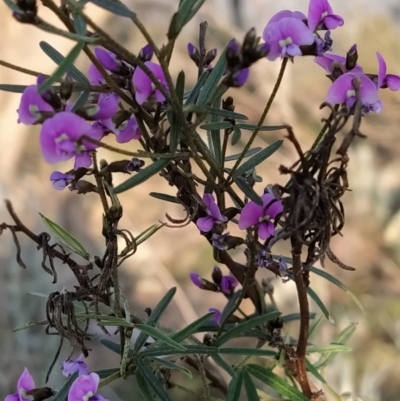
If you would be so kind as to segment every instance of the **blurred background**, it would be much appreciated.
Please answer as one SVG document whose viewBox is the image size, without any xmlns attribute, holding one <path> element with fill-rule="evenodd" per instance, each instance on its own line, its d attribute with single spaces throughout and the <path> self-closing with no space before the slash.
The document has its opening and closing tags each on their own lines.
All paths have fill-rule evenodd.
<svg viewBox="0 0 400 401">
<path fill-rule="evenodd" d="M 379 92 L 385 107 L 380 115 L 370 114 L 363 122 L 362 131 L 369 139 L 356 141 L 350 152 L 349 180 L 352 191 L 345 196 L 346 224 L 342 237 L 334 238 L 332 249 L 343 262 L 357 268 L 355 272 L 344 271 L 331 263 L 326 264 L 327 271 L 342 281 L 359 299 L 365 310 L 364 315 L 345 293 L 319 277 L 312 277 L 311 284 L 333 315 L 332 322 L 324 321 L 314 339 L 317 344 L 327 344 L 344 328 L 354 321 L 359 324 L 350 342 L 353 352 L 338 356 L 323 375 L 337 392 L 376 401 L 400 401 L 400 249 L 399 244 L 400 223 L 400 94 L 386 90 Z M 17 124 L 18 94 L 0 92 L 0 199 L 10 199 L 23 222 L 38 234 L 46 229 L 38 213 L 42 213 L 74 234 L 91 253 L 102 254 L 104 244 L 101 235 L 101 206 L 94 193 L 83 196 L 67 191 L 54 191 L 49 180 L 52 170 L 68 171 L 70 163 L 54 166 L 46 165 L 41 157 L 38 138 L 39 127 L 28 127 Z M 30 321 L 45 319 L 45 300 L 28 294 L 32 292 L 46 293 L 74 286 L 73 276 L 65 266 L 57 266 L 59 279 L 55 286 L 40 267 L 42 257 L 34 245 L 21 236 L 22 256 L 28 268 L 23 271 L 15 261 L 15 249 L 9 232 L 3 232 L 0 243 L 0 356 L 0 398 L 15 391 L 16 382 L 25 365 L 32 372 L 38 386 L 44 385 L 45 374 L 58 346 L 58 338 L 45 336 L 42 328 L 12 333 L 13 329 Z M 214 264 L 210 247 L 193 224 L 180 229 L 163 229 L 140 247 L 137 253 L 122 266 L 123 284 L 134 312 L 144 317 L 144 307 L 154 307 L 169 288 L 176 286 L 179 290 L 162 323 L 174 328 L 180 328 L 202 315 L 211 307 L 223 308 L 225 300 L 221 295 L 201 292 L 188 281 L 188 272 L 195 271 L 209 278 Z M 345 18 L 345 26 L 332 32 L 334 53 L 343 55 L 356 42 L 358 46 L 359 62 L 367 73 L 377 73 L 376 50 L 386 59 L 389 73 L 400 74 L 400 5 L 399 1 L 330 0 L 334 11 Z M 208 24 L 207 49 L 217 48 L 220 52 L 232 37 L 241 40 L 248 29 L 255 26 L 259 35 L 272 15 L 282 9 L 300 10 L 307 14 L 308 1 L 238 0 L 208 0 L 179 38 L 171 65 L 173 76 L 185 68 L 188 89 L 195 84 L 196 70 L 186 54 L 187 42 L 197 42 L 199 22 L 207 20 Z M 265 124 L 291 124 L 304 149 L 311 145 L 321 125 L 320 121 L 327 113 L 318 109 L 330 85 L 322 69 L 309 58 L 299 58 L 289 66 L 277 99 Z M 40 49 L 39 42 L 44 40 L 66 55 L 74 43 L 15 22 L 5 4 L 0 4 L 1 59 L 31 69 L 51 74 L 56 67 Z M 154 176 L 148 183 L 120 196 L 125 211 L 121 226 L 136 235 L 160 220 L 165 222 L 165 212 L 176 218 L 185 216 L 180 208 L 149 197 L 150 190 L 176 195 L 163 179 Z M 255 65 L 246 88 L 229 93 L 235 98 L 236 111 L 248 115 L 250 122 L 256 123 L 277 76 L 280 63 L 263 60 Z M 170 0 L 131 0 L 125 3 L 138 14 L 159 45 L 165 43 L 169 21 L 179 2 Z M 137 53 L 146 42 L 128 19 L 119 19 L 95 7 L 87 6 L 90 17 L 132 51 Z M 286 142 L 281 150 L 270 158 L 258 171 L 265 181 L 256 187 L 259 192 L 269 183 L 285 183 L 285 178 L 277 173 L 278 164 L 290 165 L 296 158 L 291 146 Z M 274 297 L 280 309 L 287 313 L 298 311 L 294 285 L 273 279 Z M 100 368 L 118 365 L 117 357 L 98 345 L 98 338 L 105 335 L 94 327 L 89 366 Z M 120 383 L 101 392 L 111 400 L 139 400 L 130 383 Z M 0 84 L 34 84 L 34 78 L 0 67 Z M 256 145 L 263 146 L 282 137 L 285 133 L 278 131 L 261 135 Z M 48 385 L 58 389 L 63 381 L 57 364 Z M 40 5 L 40 16 L 58 26 L 58 21 Z M 82 55 L 77 66 L 86 73 L 89 63 Z M 1 202 L 0 220 L 12 223 Z M 116 155 L 101 151 L 100 157 L 112 161 Z M 297 325 L 286 327 L 290 335 L 297 337 Z M 70 351 L 65 345 L 59 360 L 67 358 Z M 240 144 L 228 150 L 230 154 L 240 152 Z M 284 253 L 290 250 L 284 245 L 276 251 Z M 259 271 L 259 277 L 271 277 L 268 273 Z M 243 131 L 243 141 L 251 133 Z M 251 305 L 244 305 L 244 309 L 251 312 Z"/>
</svg>

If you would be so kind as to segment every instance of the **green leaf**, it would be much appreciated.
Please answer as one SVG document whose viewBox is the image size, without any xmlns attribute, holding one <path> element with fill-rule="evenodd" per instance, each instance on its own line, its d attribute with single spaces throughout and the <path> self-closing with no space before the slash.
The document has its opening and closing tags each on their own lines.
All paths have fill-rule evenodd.
<svg viewBox="0 0 400 401">
<path fill-rule="evenodd" d="M 215 363 L 228 373 L 231 377 L 235 377 L 236 373 L 232 366 L 224 359 L 219 355 L 218 354 L 214 354 L 210 356 L 215 362 Z"/>
<path fill-rule="evenodd" d="M 114 189 L 114 193 L 116 194 L 124 192 L 144 182 L 148 179 L 162 170 L 170 163 L 170 159 L 161 159 L 154 162 L 150 165 L 118 186 Z"/>
<path fill-rule="evenodd" d="M 262 325 L 271 320 L 275 319 L 280 316 L 280 312 L 274 311 L 264 315 L 258 316 L 240 323 L 230 330 L 223 334 L 215 341 L 214 345 L 218 347 L 219 346 L 225 343 L 231 339 L 236 338 L 240 334 L 257 326 Z"/>
<path fill-rule="evenodd" d="M 231 119 L 238 120 L 248 120 L 248 118 L 246 115 L 227 110 L 216 108 L 211 107 L 209 110 L 209 114 Z"/>
<path fill-rule="evenodd" d="M 176 287 L 173 287 L 168 291 L 152 311 L 149 317 L 146 322 L 147 326 L 151 326 L 154 327 L 157 323 L 164 312 L 172 300 L 176 292 Z M 135 343 L 134 349 L 134 353 L 138 352 L 142 347 L 145 343 L 148 337 L 147 333 L 142 332 L 137 339 Z"/>
<path fill-rule="evenodd" d="M 257 153 L 263 148 L 260 147 L 256 147 L 250 149 L 245 153 L 244 158 L 252 156 Z M 241 155 L 241 153 L 237 153 L 237 154 L 227 156 L 225 159 L 226 162 L 230 161 L 234 161 L 238 159 Z"/>
<path fill-rule="evenodd" d="M 175 152 L 179 143 L 182 132 L 182 119 L 180 114 L 173 109 L 167 113 L 170 124 L 170 142 L 169 144 L 170 152 L 173 153 Z M 181 71 L 178 76 L 176 86 L 176 93 L 179 101 L 179 105 L 183 103 L 183 98 L 185 82 L 185 75 L 183 71 Z"/>
<path fill-rule="evenodd" d="M 200 128 L 207 130 L 218 130 L 232 128 L 232 123 L 228 121 L 216 121 L 207 123 L 201 125 Z"/>
<path fill-rule="evenodd" d="M 335 344 L 331 343 L 331 344 L 323 346 L 312 345 L 307 347 L 306 352 L 307 354 L 314 353 L 331 353 L 346 352 L 351 351 L 351 347 L 343 345 L 344 344 Z"/>
<path fill-rule="evenodd" d="M 136 364 L 138 372 L 143 376 L 144 381 L 146 381 L 148 385 L 157 395 L 162 401 L 172 401 L 169 395 L 148 365 L 140 358 L 136 359 Z"/>
<path fill-rule="evenodd" d="M 241 290 L 237 290 L 239 291 L 235 291 L 229 299 L 221 313 L 221 317 L 220 320 L 221 322 L 225 322 L 226 317 L 229 316 L 232 310 L 235 306 L 237 301 L 241 294 Z"/>
<path fill-rule="evenodd" d="M 87 24 L 82 15 L 75 11 L 72 11 L 72 13 L 75 29 L 77 34 L 84 36 L 86 35 L 87 31 Z"/>
<path fill-rule="evenodd" d="M 90 259 L 90 255 L 83 246 L 76 238 L 63 228 L 46 217 L 40 213 L 39 213 L 45 223 L 51 232 L 61 243 L 63 245 L 67 247 L 77 254 L 81 256 L 88 261 Z"/>
<path fill-rule="evenodd" d="M 169 202 L 177 204 L 181 204 L 180 203 L 176 197 L 166 194 L 156 192 L 153 192 L 149 193 L 149 195 L 157 199 L 163 200 Z"/>
<path fill-rule="evenodd" d="M 258 395 L 257 390 L 249 374 L 246 370 L 243 370 L 243 382 L 246 392 L 247 397 L 247 401 L 259 401 L 260 399 Z"/>
<path fill-rule="evenodd" d="M 228 391 L 225 401 L 239 401 L 240 399 L 241 392 L 243 380 L 242 370 L 232 378 L 229 384 Z"/>
<path fill-rule="evenodd" d="M 257 204 L 262 206 L 263 202 L 261 198 L 254 190 L 245 180 L 244 178 L 240 177 L 234 177 L 234 181 L 241 191 L 251 200 Z"/>
<path fill-rule="evenodd" d="M 343 344 L 349 339 L 356 329 L 357 323 L 352 323 L 343 330 L 336 336 L 335 337 L 331 343 L 334 344 Z M 324 367 L 330 364 L 336 354 L 334 353 L 329 353 L 327 354 L 322 356 L 318 362 L 314 365 L 316 369 L 319 369 Z"/>
<path fill-rule="evenodd" d="M 181 352 L 178 354 L 188 355 L 192 354 L 207 355 L 212 355 L 220 353 L 218 348 L 212 346 L 208 346 L 200 344 L 194 345 L 185 345 L 186 350 L 185 352 Z M 177 351 L 173 349 L 169 348 L 165 346 L 161 346 L 159 347 L 141 351 L 138 355 L 142 357 L 152 357 L 152 358 L 160 356 L 172 355 L 176 355 Z"/>
<path fill-rule="evenodd" d="M 283 140 L 276 141 L 259 152 L 237 168 L 233 175 L 234 177 L 238 177 L 253 169 L 267 159 L 280 148 L 283 143 Z"/>
<path fill-rule="evenodd" d="M 78 110 L 83 107 L 86 103 L 90 95 L 90 92 L 88 91 L 83 91 L 80 95 L 79 97 L 74 104 L 71 110 L 71 112 L 76 112 L 74 111 Z"/>
<path fill-rule="evenodd" d="M 361 303 L 353 293 L 349 290 L 347 288 L 344 284 L 334 277 L 325 271 L 321 269 L 315 267 L 311 267 L 310 270 L 314 273 L 324 278 L 332 283 L 341 289 L 349 295 L 352 299 L 355 304 L 356 304 L 363 314 L 365 314 L 364 308 L 363 307 Z"/>
<path fill-rule="evenodd" d="M 46 90 L 50 88 L 53 84 L 61 80 L 64 74 L 68 72 L 74 73 L 72 68 L 73 64 L 80 53 L 85 44 L 84 42 L 78 42 L 66 57 L 60 62 L 58 67 L 54 73 L 48 78 L 46 80 L 38 89 L 41 94 Z"/>
<path fill-rule="evenodd" d="M 281 317 L 283 322 L 286 323 L 293 321 L 300 320 L 301 316 L 300 313 L 293 313 Z M 315 313 L 310 313 L 310 320 L 314 319 L 316 315 Z"/>
<path fill-rule="evenodd" d="M 207 108 L 194 104 L 199 94 L 201 89 L 207 80 L 208 77 L 210 73 L 209 71 L 204 71 L 198 80 L 188 96 L 185 103 L 184 111 L 193 112 L 197 113 L 198 114 L 202 114 L 204 113 L 196 112 L 196 108 L 199 108 L 199 110 L 204 110 L 207 114 L 208 112 L 208 108 Z M 194 109 L 190 108 L 194 107 Z"/>
<path fill-rule="evenodd" d="M 120 344 L 114 342 L 106 338 L 102 338 L 98 341 L 107 348 L 114 352 L 118 354 L 121 354 L 121 349 Z"/>
<path fill-rule="evenodd" d="M 68 378 L 61 388 L 60 389 L 56 394 L 52 400 L 53 401 L 65 401 L 67 398 L 69 390 L 73 383 L 76 379 L 78 376 L 78 372 L 77 372 L 68 377 Z"/>
<path fill-rule="evenodd" d="M 285 129 L 288 127 L 283 125 L 279 125 L 277 126 L 261 126 L 259 130 L 260 131 L 273 131 Z M 254 131 L 258 125 L 254 124 L 239 123 L 237 124 L 238 128 L 245 130 Z"/>
<path fill-rule="evenodd" d="M 119 327 L 129 327 L 133 328 L 135 324 L 127 322 L 125 319 L 119 317 L 106 315 L 89 314 L 83 313 L 76 313 L 76 317 L 78 317 L 82 319 L 91 319 L 98 320 L 98 322 L 102 325 L 112 326 Z"/>
<path fill-rule="evenodd" d="M 147 381 L 141 373 L 137 370 L 135 374 L 138 387 L 140 392 L 146 401 L 154 401 L 155 397 L 154 398 L 153 394 L 150 389 Z"/>
<path fill-rule="evenodd" d="M 27 85 L 23 85 L 5 84 L 0 84 L 0 91 L 2 91 L 14 93 L 23 93 L 24 91 L 27 87 Z"/>
<path fill-rule="evenodd" d="M 108 377 L 120 371 L 120 368 L 109 368 L 107 369 L 97 370 L 93 372 L 99 375 L 100 379 L 103 379 Z"/>
<path fill-rule="evenodd" d="M 225 71 L 226 67 L 226 58 L 224 52 L 219 59 L 217 63 L 210 74 L 207 80 L 198 96 L 196 104 L 201 106 L 205 106 L 206 104 L 210 102 L 218 86 L 218 84 Z"/>
<path fill-rule="evenodd" d="M 143 324 L 135 324 L 135 328 L 146 334 L 175 349 L 179 351 L 186 351 L 186 348 L 182 345 L 173 340 L 167 335 L 163 333 L 155 328 L 154 327 Z"/>
<path fill-rule="evenodd" d="M 307 371 L 308 371 L 312 374 L 319 380 L 323 383 L 325 384 L 326 382 L 325 380 L 314 366 L 307 358 L 306 360 L 306 367 Z"/>
<path fill-rule="evenodd" d="M 313 321 L 309 328 L 309 329 L 308 339 L 312 339 L 311 338 L 318 327 L 321 324 L 323 317 L 321 314 L 318 318 Z"/>
<path fill-rule="evenodd" d="M 238 128 L 235 124 L 232 135 L 231 136 L 231 145 L 233 146 L 237 144 L 240 141 L 242 133 L 241 132 L 240 128 Z"/>
<path fill-rule="evenodd" d="M 204 316 L 201 317 L 190 324 L 183 329 L 171 335 L 171 339 L 172 339 L 177 342 L 181 342 L 192 334 L 197 333 L 197 330 L 206 323 L 210 321 L 210 320 L 213 315 L 213 313 L 209 313 Z"/>
<path fill-rule="evenodd" d="M 325 316 L 327 320 L 332 321 L 328 310 L 325 306 L 322 301 L 317 294 L 313 291 L 311 287 L 308 287 L 307 290 L 308 295 L 309 295 L 318 306 Z"/>
<path fill-rule="evenodd" d="M 248 356 L 271 357 L 276 356 L 277 352 L 273 350 L 244 347 L 222 347 L 218 349 L 221 354 L 237 355 Z"/>
<path fill-rule="evenodd" d="M 113 14 L 129 18 L 133 18 L 137 15 L 135 13 L 129 9 L 123 4 L 116 1 L 106 0 L 88 0 L 92 3 L 98 6 L 99 7 L 111 12 Z"/>
<path fill-rule="evenodd" d="M 184 367 L 164 358 L 153 358 L 154 362 L 164 367 L 171 370 L 177 370 L 181 372 L 187 376 L 191 379 L 193 379 L 193 376 L 190 370 Z"/>
<path fill-rule="evenodd" d="M 13 11 L 18 11 L 16 12 L 20 11 L 21 13 L 21 9 L 11 0 L 3 0 L 6 5 Z"/>
<path fill-rule="evenodd" d="M 264 383 L 278 392 L 282 396 L 287 398 L 292 401 L 309 401 L 309 399 L 299 391 L 277 375 L 270 370 L 260 366 L 253 364 L 247 364 L 244 369 L 253 376 L 260 380 Z"/>
<path fill-rule="evenodd" d="M 164 226 L 163 224 L 158 225 L 154 224 L 136 237 L 135 238 L 136 247 L 137 246 L 144 242 L 152 236 Z"/>
</svg>

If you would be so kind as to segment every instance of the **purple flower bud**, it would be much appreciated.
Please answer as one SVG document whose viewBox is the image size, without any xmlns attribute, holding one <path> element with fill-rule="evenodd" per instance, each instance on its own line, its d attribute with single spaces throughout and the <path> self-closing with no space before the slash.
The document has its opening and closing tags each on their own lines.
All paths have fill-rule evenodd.
<svg viewBox="0 0 400 401">
<path fill-rule="evenodd" d="M 226 48 L 226 51 L 233 54 L 238 54 L 239 52 L 240 46 L 239 42 L 234 39 L 231 39 Z"/>
<path fill-rule="evenodd" d="M 194 285 L 200 288 L 202 288 L 204 284 L 204 282 L 200 275 L 196 273 L 192 272 L 191 271 L 190 275 L 189 275 L 191 280 Z"/>
<path fill-rule="evenodd" d="M 222 315 L 220 310 L 216 308 L 209 308 L 208 312 L 213 312 L 214 314 L 210 321 L 212 321 L 218 324 L 220 323 L 221 317 Z"/>
<path fill-rule="evenodd" d="M 187 50 L 189 54 L 189 55 L 193 55 L 199 52 L 198 51 L 198 50 L 190 41 L 187 46 Z"/>
<path fill-rule="evenodd" d="M 117 59 L 117 56 L 113 53 L 107 50 L 100 48 L 95 48 L 94 52 L 97 58 L 104 68 L 112 72 L 118 72 L 121 66 L 121 61 Z"/>
<path fill-rule="evenodd" d="M 227 249 L 227 245 L 226 241 L 231 233 L 228 232 L 224 234 L 221 234 L 213 233 L 211 239 L 212 245 L 217 248 L 221 250 L 225 250 Z"/>
<path fill-rule="evenodd" d="M 142 167 L 145 165 L 145 161 L 137 158 L 132 158 L 130 162 L 128 163 L 127 167 L 127 171 L 131 173 L 133 172 L 137 172 L 141 171 Z"/>
<path fill-rule="evenodd" d="M 147 62 L 145 61 L 150 61 L 153 56 L 153 50 L 150 44 L 148 44 L 142 48 L 139 53 L 139 57 L 142 61 Z"/>
<path fill-rule="evenodd" d="M 212 274 L 212 278 L 215 284 L 217 284 L 219 286 L 222 280 L 222 276 L 223 277 L 221 269 L 217 266 L 214 266 Z"/>
<path fill-rule="evenodd" d="M 53 187 L 58 190 L 62 190 L 66 188 L 74 179 L 74 175 L 70 174 L 66 174 L 58 171 L 54 171 L 50 176 L 50 179 L 52 182 Z"/>
<path fill-rule="evenodd" d="M 221 290 L 222 292 L 227 295 L 231 295 L 234 291 L 235 287 L 238 285 L 238 281 L 233 277 L 229 275 L 227 275 L 222 277 L 221 286 L 220 284 Z"/>
<path fill-rule="evenodd" d="M 71 360 L 67 360 L 61 363 L 61 369 L 64 376 L 68 377 L 76 372 L 79 372 L 79 376 L 84 375 L 88 375 L 89 373 L 88 368 L 86 364 L 83 360 L 83 354 L 81 354 L 75 361 Z"/>
<path fill-rule="evenodd" d="M 248 79 L 250 73 L 250 69 L 249 68 L 245 68 L 243 69 L 238 71 L 233 74 L 232 75 L 231 80 L 232 78 L 231 85 L 229 86 L 236 87 L 240 87 L 244 85 Z"/>
</svg>

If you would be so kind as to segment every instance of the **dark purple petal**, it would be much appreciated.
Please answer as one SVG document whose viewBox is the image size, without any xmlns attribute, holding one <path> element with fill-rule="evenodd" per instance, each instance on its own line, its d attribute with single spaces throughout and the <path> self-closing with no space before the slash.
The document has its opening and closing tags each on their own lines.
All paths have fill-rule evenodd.
<svg viewBox="0 0 400 401">
<path fill-rule="evenodd" d="M 190 42 L 189 42 L 187 46 L 187 50 L 190 56 L 191 55 L 196 54 L 197 50 L 198 51 L 196 47 Z"/>
<path fill-rule="evenodd" d="M 244 85 L 248 79 L 250 73 L 250 69 L 249 68 L 245 68 L 243 69 L 238 71 L 233 74 L 232 77 L 233 84 L 232 86 L 236 87 L 240 87 Z"/>
<path fill-rule="evenodd" d="M 103 66 L 106 69 L 113 72 L 117 72 L 121 65 L 121 61 L 117 60 L 117 56 L 113 53 L 107 50 L 100 48 L 95 48 L 94 52 L 96 56 L 99 61 Z"/>
<path fill-rule="evenodd" d="M 238 225 L 239 229 L 246 229 L 259 223 L 260 218 L 263 216 L 263 207 L 259 205 L 252 201 L 250 201 L 243 207 L 239 220 Z"/>
<path fill-rule="evenodd" d="M 233 54 L 237 54 L 239 51 L 240 46 L 239 42 L 234 39 L 233 39 L 228 42 L 226 50 Z"/>
<path fill-rule="evenodd" d="M 53 107 L 43 100 L 41 96 L 38 91 L 38 85 L 31 85 L 26 88 L 22 94 L 20 104 L 18 110 L 18 123 L 23 123 L 29 125 L 35 123 L 40 117 L 40 112 L 50 112 L 54 111 Z"/>
<path fill-rule="evenodd" d="M 212 216 L 206 216 L 208 217 L 203 217 L 198 219 L 196 223 L 196 224 L 200 231 L 205 232 L 209 232 L 213 227 L 216 221 Z"/>
<path fill-rule="evenodd" d="M 62 190 L 71 183 L 74 179 L 74 175 L 70 174 L 66 174 L 58 171 L 55 171 L 51 174 L 50 179 L 52 182 L 53 187 L 58 190 Z"/>
<path fill-rule="evenodd" d="M 235 287 L 238 285 L 238 281 L 234 277 L 227 275 L 229 276 L 223 276 L 221 282 L 220 287 L 221 285 L 221 291 L 225 294 L 229 295 L 233 292 Z"/>
<path fill-rule="evenodd" d="M 150 61 L 153 56 L 153 50 L 150 44 L 147 44 L 141 49 L 139 53 L 139 57 L 144 61 Z"/>
<path fill-rule="evenodd" d="M 199 274 L 193 272 L 189 274 L 190 279 L 195 286 L 199 287 L 199 288 L 203 286 L 203 280 Z"/>
<path fill-rule="evenodd" d="M 218 324 L 220 323 L 221 315 L 221 311 L 219 309 L 215 308 L 209 308 L 208 312 L 213 312 L 214 314 L 210 320 Z"/>
</svg>

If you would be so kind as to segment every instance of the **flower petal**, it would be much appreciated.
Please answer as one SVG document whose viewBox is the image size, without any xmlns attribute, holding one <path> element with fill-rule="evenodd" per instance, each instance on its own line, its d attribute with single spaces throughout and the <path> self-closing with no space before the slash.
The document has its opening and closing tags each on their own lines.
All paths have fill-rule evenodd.
<svg viewBox="0 0 400 401">
<path fill-rule="evenodd" d="M 35 388 L 35 384 L 34 380 L 29 371 L 27 368 L 25 368 L 19 379 L 17 383 L 17 389 L 20 394 L 21 391 L 26 392 L 32 390 Z"/>
<path fill-rule="evenodd" d="M 31 85 L 26 88 L 22 94 L 20 104 L 18 110 L 18 122 L 29 125 L 37 121 L 40 117 L 39 112 L 49 112 L 54 111 L 53 107 L 43 100 L 41 96 L 38 91 L 38 85 Z"/>
<path fill-rule="evenodd" d="M 16 392 L 15 394 L 11 394 L 6 396 L 4 400 L 5 401 L 21 401 L 19 396 Z"/>
<path fill-rule="evenodd" d="M 343 18 L 338 15 L 333 14 L 331 15 L 327 15 L 323 20 L 325 26 L 330 30 L 332 30 L 344 24 L 344 22 Z"/>
<path fill-rule="evenodd" d="M 259 219 L 263 216 L 263 207 L 259 205 L 252 201 L 250 201 L 243 207 L 239 220 L 238 225 L 239 229 L 246 229 L 259 223 Z"/>
<path fill-rule="evenodd" d="M 258 228 L 258 235 L 260 239 L 265 240 L 274 235 L 275 233 L 275 231 L 270 229 L 271 225 L 273 229 L 274 228 L 273 224 L 271 222 L 267 222 L 265 221 L 261 223 Z M 271 233 L 272 231 L 272 235 Z"/>
<path fill-rule="evenodd" d="M 210 194 L 204 194 L 203 197 L 203 201 L 205 204 L 210 213 L 213 218 L 219 221 L 226 221 L 227 219 L 228 218 L 222 215 L 218 206 L 215 201 L 215 198 Z"/>
<path fill-rule="evenodd" d="M 84 401 L 89 393 L 93 395 L 96 393 L 98 385 L 99 379 L 98 375 L 94 373 L 89 374 L 91 375 L 82 375 L 77 378 L 73 383 L 69 391 L 68 397 L 68 401 Z"/>
<path fill-rule="evenodd" d="M 391 74 L 387 74 L 384 82 L 390 90 L 395 91 L 399 90 L 400 88 L 400 76 L 398 75 Z"/>
<path fill-rule="evenodd" d="M 209 216 L 205 217 L 203 217 L 198 219 L 196 223 L 196 224 L 200 231 L 205 232 L 209 232 L 213 227 L 215 223 L 215 219 L 213 217 Z"/>
<path fill-rule="evenodd" d="M 332 10 L 331 9 L 327 0 L 310 0 L 309 2 L 308 15 L 308 25 L 311 31 L 314 32 L 317 28 L 323 17 L 324 12 L 325 13 L 330 13 L 329 10 Z"/>
</svg>

